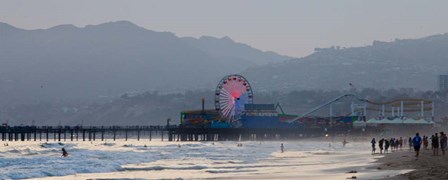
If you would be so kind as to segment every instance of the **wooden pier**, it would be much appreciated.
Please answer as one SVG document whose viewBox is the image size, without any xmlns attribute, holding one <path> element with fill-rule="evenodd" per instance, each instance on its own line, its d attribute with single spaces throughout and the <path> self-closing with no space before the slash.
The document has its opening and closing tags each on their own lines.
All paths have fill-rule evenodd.
<svg viewBox="0 0 448 180">
<path fill-rule="evenodd" d="M 129 126 L 123 127 L 119 126 L 103 127 L 82 127 L 78 126 L 70 127 L 69 126 L 63 127 L 56 127 L 44 126 L 40 127 L 34 126 L 15 126 L 13 127 L 0 127 L 1 141 L 103 141 L 107 139 L 112 140 L 119 140 L 138 139 L 136 140 L 148 139 L 150 142 L 154 137 L 159 138 L 163 141 L 167 139 L 167 129 L 175 127 L 159 126 Z"/>
<path fill-rule="evenodd" d="M 214 128 L 173 128 L 167 130 L 168 134 L 168 140 L 171 141 L 251 141 L 251 140 L 255 141 L 284 140 L 295 140 L 312 137 L 323 137 L 327 135 L 347 134 L 348 130 L 346 129 L 334 129 L 316 128 L 298 129 L 294 128 L 264 129 L 254 129 L 232 128 L 212 129 Z M 350 130 L 350 133 L 355 134 L 362 134 L 361 130 L 355 131 Z"/>
<path fill-rule="evenodd" d="M 0 131 L 1 141 L 89 141 L 122 140 L 126 141 L 131 139 L 139 141 L 142 140 L 147 140 L 151 141 L 155 139 L 163 141 L 224 141 L 269 140 L 291 140 L 309 137 L 321 137 L 327 134 L 347 134 L 347 129 L 326 129 L 322 128 L 292 129 L 253 129 L 231 128 L 188 128 L 176 126 L 134 126 L 88 127 L 73 126 L 55 127 L 44 126 L 40 127 L 34 126 L 16 126 L 12 127 L 0 127 Z M 354 130 L 350 133 L 356 133 Z"/>
</svg>

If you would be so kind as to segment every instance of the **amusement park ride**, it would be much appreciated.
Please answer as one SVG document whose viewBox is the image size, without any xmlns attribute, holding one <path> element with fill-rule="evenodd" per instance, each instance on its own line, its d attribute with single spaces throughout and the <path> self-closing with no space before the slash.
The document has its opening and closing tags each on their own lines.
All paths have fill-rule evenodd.
<svg viewBox="0 0 448 180">
<path fill-rule="evenodd" d="M 227 75 L 221 79 L 215 90 L 215 109 L 206 110 L 204 107 L 204 100 L 202 100 L 202 110 L 187 111 L 181 112 L 181 126 L 186 127 L 215 128 L 246 128 L 250 129 L 289 128 L 320 128 L 325 127 L 364 128 L 367 126 L 373 126 L 392 125 L 390 126 L 403 125 L 420 126 L 433 125 L 434 109 L 434 105 L 431 100 L 419 99 L 400 99 L 387 102 L 377 102 L 362 98 L 355 94 L 344 94 L 316 107 L 301 115 L 293 115 L 285 114 L 279 104 L 254 104 L 252 87 L 246 78 L 240 75 Z M 346 98 L 352 98 L 351 112 L 345 116 L 333 116 L 333 104 Z M 314 117 L 310 115 L 329 106 L 330 113 L 330 117 Z M 405 116 L 405 113 L 413 113 L 418 115 L 416 119 Z M 425 112 L 431 111 L 431 120 L 425 119 Z M 367 119 L 367 112 L 374 112 L 377 114 L 370 115 L 376 118 Z M 391 115 L 388 117 L 386 113 Z"/>
<path fill-rule="evenodd" d="M 239 118 L 243 111 L 246 104 L 253 104 L 253 94 L 252 89 L 249 83 L 243 76 L 239 75 L 230 75 L 223 78 L 219 83 L 215 91 L 215 109 L 220 112 L 221 117 L 225 120 L 231 122 L 235 122 L 236 119 Z"/>
</svg>

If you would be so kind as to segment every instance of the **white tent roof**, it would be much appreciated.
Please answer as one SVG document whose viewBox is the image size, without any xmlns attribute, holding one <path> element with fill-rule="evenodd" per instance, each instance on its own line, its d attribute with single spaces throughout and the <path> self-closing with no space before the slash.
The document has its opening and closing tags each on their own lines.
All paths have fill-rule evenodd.
<svg viewBox="0 0 448 180">
<path fill-rule="evenodd" d="M 365 122 L 368 124 L 380 124 L 380 120 L 376 119 L 370 119 Z"/>
<path fill-rule="evenodd" d="M 366 126 L 366 122 L 362 121 L 353 121 L 353 126 L 358 127 L 365 127 Z"/>
<path fill-rule="evenodd" d="M 367 124 L 400 124 L 404 122 L 400 119 L 396 119 L 392 120 L 384 119 L 379 120 L 377 119 L 369 119 L 367 122 Z"/>
<path fill-rule="evenodd" d="M 403 122 L 406 124 L 434 124 L 434 123 L 433 121 L 429 121 L 422 119 L 417 120 L 413 119 L 408 119 Z"/>
</svg>

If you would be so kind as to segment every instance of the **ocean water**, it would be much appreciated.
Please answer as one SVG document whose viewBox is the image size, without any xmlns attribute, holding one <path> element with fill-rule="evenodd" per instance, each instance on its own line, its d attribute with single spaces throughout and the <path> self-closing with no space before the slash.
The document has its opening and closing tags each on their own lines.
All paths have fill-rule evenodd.
<svg viewBox="0 0 448 180">
<path fill-rule="evenodd" d="M 178 178 L 182 179 L 203 178 L 242 179 L 264 177 L 269 178 L 290 179 L 312 177 L 324 179 L 337 177 L 343 179 L 350 176 L 345 173 L 350 170 L 357 170 L 359 178 L 371 178 L 380 177 L 384 174 L 365 168 L 371 165 L 375 157 L 371 156 L 368 143 L 350 143 L 345 147 L 339 142 L 288 141 L 282 142 L 278 141 L 260 142 L 180 142 L 140 141 L 117 141 L 115 142 L 50 142 L 46 143 L 34 142 L 9 142 L 9 146 L 0 146 L 0 179 L 23 179 L 34 178 L 75 179 L 103 178 L 110 179 L 143 179 Z M 61 148 L 68 150 L 69 156 L 65 158 L 61 156 Z M 280 153 L 280 143 L 284 144 L 285 153 Z M 236 143 L 242 143 L 243 147 L 238 147 Z"/>
</svg>

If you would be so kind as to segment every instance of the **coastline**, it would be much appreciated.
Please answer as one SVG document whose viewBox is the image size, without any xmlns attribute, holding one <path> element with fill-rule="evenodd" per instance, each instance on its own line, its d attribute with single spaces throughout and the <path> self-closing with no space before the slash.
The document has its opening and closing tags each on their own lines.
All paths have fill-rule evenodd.
<svg viewBox="0 0 448 180">
<path fill-rule="evenodd" d="M 241 147 L 236 146 L 236 142 L 216 142 L 212 143 L 206 142 L 158 142 L 136 141 L 116 141 L 114 142 L 102 142 L 92 143 L 88 142 L 66 143 L 52 142 L 43 144 L 39 142 L 32 143 L 14 142 L 8 147 L 0 147 L 4 160 L 11 160 L 9 168 L 0 170 L 0 174 L 5 173 L 3 177 L 7 179 L 31 178 L 38 179 L 313 179 L 317 180 L 338 179 L 346 179 L 355 176 L 356 179 L 382 179 L 395 176 L 409 172 L 408 168 L 403 168 L 392 164 L 392 168 L 383 167 L 380 171 L 376 168 L 388 162 L 380 159 L 384 156 L 379 154 L 371 155 L 367 143 L 359 142 L 353 142 L 344 147 L 339 143 L 307 141 L 240 142 L 245 145 Z M 22 164 L 15 161 L 23 159 L 35 164 L 35 169 L 28 169 L 27 174 L 15 174 Z M 60 158 L 60 147 L 67 147 L 70 156 L 66 158 Z M 412 156 L 412 151 L 404 150 L 389 155 L 396 156 L 402 152 Z M 279 143 L 284 143 L 286 151 L 282 154 L 279 150 Z M 64 168 L 54 171 L 51 167 L 55 164 Z"/>
<path fill-rule="evenodd" d="M 248 153 L 253 153 L 270 147 L 274 149 L 269 155 L 260 157 L 254 162 L 250 163 L 245 163 L 241 156 L 236 157 L 237 159 L 221 161 L 210 156 L 207 158 L 184 158 L 194 150 L 188 147 L 188 143 L 183 145 L 182 149 L 187 148 L 179 151 L 183 158 L 166 159 L 150 162 L 123 165 L 120 171 L 89 173 L 78 173 L 70 175 L 38 178 L 36 179 L 125 179 L 129 178 L 136 179 L 313 179 L 317 180 L 338 179 L 349 179 L 354 176 L 357 179 L 378 179 L 395 176 L 407 172 L 402 170 L 390 170 L 382 171 L 376 169 L 378 156 L 371 156 L 368 147 L 363 145 L 363 143 L 353 142 L 343 148 L 341 144 L 335 144 L 329 148 L 327 142 L 310 143 L 312 142 L 283 142 L 288 149 L 283 153 L 277 151 L 279 142 L 243 142 L 244 147 L 236 147 L 233 142 L 216 142 L 215 146 L 222 148 L 231 148 L 233 152 L 243 152 L 247 157 Z M 177 146 L 168 148 L 178 150 Z M 215 154 L 221 156 L 223 153 Z M 349 172 L 357 171 L 353 173 Z"/>
<path fill-rule="evenodd" d="M 427 150 L 421 149 L 420 154 L 418 160 L 415 156 L 415 152 L 408 149 L 403 149 L 395 152 L 386 154 L 382 157 L 377 160 L 378 165 L 373 167 L 381 171 L 394 170 L 410 170 L 409 172 L 395 176 L 391 177 L 383 178 L 389 180 L 402 180 L 413 179 L 411 180 L 426 179 L 424 180 L 432 179 L 436 180 L 443 179 L 448 179 L 448 151 L 445 156 L 441 155 L 441 151 L 439 149 L 439 156 L 433 156 L 431 148 Z"/>
</svg>

